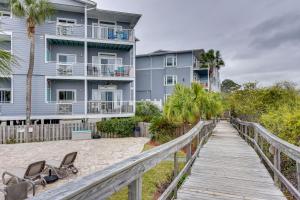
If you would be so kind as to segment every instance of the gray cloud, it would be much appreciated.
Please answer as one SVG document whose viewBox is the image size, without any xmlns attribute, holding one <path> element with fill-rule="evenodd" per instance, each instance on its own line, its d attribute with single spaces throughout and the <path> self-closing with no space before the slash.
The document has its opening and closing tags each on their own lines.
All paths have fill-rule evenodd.
<svg viewBox="0 0 300 200">
<path fill-rule="evenodd" d="M 268 85 L 283 80 L 288 80 L 300 83 L 300 0 L 286 0 L 282 1 L 274 0 L 200 0 L 162 0 L 102 0 L 98 2 L 100 8 L 107 9 L 138 13 L 142 14 L 143 16 L 136 28 L 136 35 L 141 40 L 137 45 L 137 53 L 145 53 L 153 51 L 157 49 L 170 49 L 176 50 L 198 48 L 211 49 L 211 48 L 220 50 L 227 65 L 221 72 L 222 79 L 229 78 L 241 83 L 246 81 L 257 80 L 263 85 Z"/>
</svg>

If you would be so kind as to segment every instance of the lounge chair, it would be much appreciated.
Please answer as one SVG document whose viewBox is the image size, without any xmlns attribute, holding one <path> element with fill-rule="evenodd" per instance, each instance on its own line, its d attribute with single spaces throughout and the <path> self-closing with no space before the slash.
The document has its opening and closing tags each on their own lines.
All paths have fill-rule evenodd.
<svg viewBox="0 0 300 200">
<path fill-rule="evenodd" d="M 34 183 L 30 181 L 26 180 L 28 181 L 25 181 L 8 186 L 7 185 L 4 189 L 0 189 L 0 193 L 1 191 L 4 195 L 4 200 L 23 200 L 28 198 L 28 191 L 31 184 L 33 189 L 33 197 L 35 194 L 35 190 Z"/>
<path fill-rule="evenodd" d="M 51 173 L 57 175 L 59 179 L 60 178 L 63 178 L 67 177 L 70 173 L 77 174 L 78 172 L 78 170 L 74 165 L 75 160 L 77 156 L 77 152 L 73 152 L 66 155 L 65 156 L 62 161 L 63 162 L 51 161 L 46 164 L 48 170 L 51 170 Z"/>
<path fill-rule="evenodd" d="M 27 182 L 32 183 L 32 188 L 34 192 L 35 190 L 35 186 L 37 185 L 41 185 L 45 186 L 46 184 L 46 182 L 43 177 L 42 174 L 45 168 L 45 161 L 39 161 L 34 163 L 33 163 L 28 166 L 27 169 L 17 169 L 13 170 L 10 172 L 5 171 L 2 175 L 2 180 L 4 185 L 6 185 L 10 186 L 24 182 Z"/>
</svg>

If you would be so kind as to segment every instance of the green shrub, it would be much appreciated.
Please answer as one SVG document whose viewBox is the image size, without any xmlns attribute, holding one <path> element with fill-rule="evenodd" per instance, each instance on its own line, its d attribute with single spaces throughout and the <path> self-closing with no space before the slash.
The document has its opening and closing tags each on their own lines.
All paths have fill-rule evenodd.
<svg viewBox="0 0 300 200">
<path fill-rule="evenodd" d="M 177 125 L 171 122 L 164 117 L 162 116 L 157 116 L 152 119 L 151 124 L 149 129 L 152 134 L 153 134 L 153 138 L 152 139 L 162 144 L 163 143 L 165 143 L 173 139 L 174 139 L 175 135 L 174 134 L 176 130 L 178 127 Z"/>
<path fill-rule="evenodd" d="M 155 116 L 159 116 L 161 112 L 157 106 L 150 102 L 138 102 L 136 105 L 136 117 L 140 118 L 141 121 L 146 122 L 150 122 Z"/>
<path fill-rule="evenodd" d="M 261 116 L 260 121 L 264 127 L 268 129 L 274 134 L 290 143 L 300 146 L 300 108 L 292 108 L 292 109 L 285 105 L 282 106 L 277 109 L 271 110 Z"/>
<path fill-rule="evenodd" d="M 103 121 L 97 122 L 97 130 L 103 133 L 115 134 L 120 136 L 121 137 L 129 137 L 133 135 L 134 130 L 136 123 L 135 118 L 113 118 L 115 119 L 111 119 Z"/>
</svg>

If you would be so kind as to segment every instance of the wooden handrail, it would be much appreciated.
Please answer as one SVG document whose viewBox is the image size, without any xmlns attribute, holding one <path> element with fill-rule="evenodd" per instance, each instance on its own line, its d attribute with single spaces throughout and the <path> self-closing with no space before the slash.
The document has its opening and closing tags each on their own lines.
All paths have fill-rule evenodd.
<svg viewBox="0 0 300 200">
<path fill-rule="evenodd" d="M 239 119 L 233 119 L 232 117 L 231 121 L 232 125 L 236 128 L 241 136 L 248 142 L 252 143 L 258 154 L 261 157 L 274 173 L 274 180 L 276 184 L 280 187 L 282 183 L 287 189 L 296 199 L 300 199 L 300 148 L 281 139 L 275 135 L 271 133 L 266 129 L 258 123 L 246 122 Z M 281 165 L 280 154 L 283 153 L 291 159 L 295 161 L 297 165 L 297 188 L 295 188 L 291 182 L 282 174 L 281 169 Z M 263 138 L 267 143 L 271 145 L 271 153 L 273 154 L 274 158 L 273 162 L 266 156 L 263 150 L 263 145 L 262 141 L 259 137 Z M 254 133 L 251 138 L 250 131 L 252 129 Z"/>
<path fill-rule="evenodd" d="M 142 196 L 142 175 L 147 171 L 154 167 L 159 163 L 167 158 L 171 155 L 175 154 L 183 148 L 188 147 L 190 148 L 193 141 L 197 138 L 197 149 L 193 155 L 187 155 L 187 162 L 184 168 L 184 173 L 179 173 L 177 177 L 176 176 L 167 190 L 168 194 L 164 194 L 161 199 L 165 199 L 170 195 L 172 191 L 177 191 L 177 184 L 182 176 L 186 173 L 188 173 L 194 160 L 205 142 L 210 136 L 215 125 L 215 121 L 211 122 L 205 122 L 201 121 L 193 127 L 189 132 L 165 144 L 164 144 L 123 161 L 108 167 L 103 170 L 94 173 L 68 183 L 59 187 L 40 194 L 32 198 L 35 200 L 52 200 L 73 199 L 80 200 L 105 199 L 127 185 L 129 189 L 128 198 L 131 200 L 140 200 Z M 178 163 L 174 161 L 174 166 L 178 168 Z"/>
</svg>

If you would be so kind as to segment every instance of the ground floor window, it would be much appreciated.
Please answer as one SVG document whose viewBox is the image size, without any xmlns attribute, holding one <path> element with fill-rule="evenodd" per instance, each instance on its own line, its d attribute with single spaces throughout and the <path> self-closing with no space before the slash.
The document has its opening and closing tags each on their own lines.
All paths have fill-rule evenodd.
<svg viewBox="0 0 300 200">
<path fill-rule="evenodd" d="M 57 93 L 57 100 L 60 102 L 75 102 L 76 100 L 76 91 L 74 90 L 58 90 Z"/>
<path fill-rule="evenodd" d="M 164 82 L 165 86 L 171 86 L 177 84 L 177 76 L 175 75 L 166 75 L 165 78 Z"/>
<path fill-rule="evenodd" d="M 9 89 L 0 89 L 0 103 L 10 103 L 11 101 L 11 90 Z"/>
</svg>

